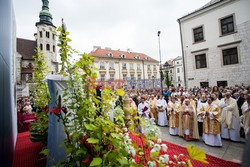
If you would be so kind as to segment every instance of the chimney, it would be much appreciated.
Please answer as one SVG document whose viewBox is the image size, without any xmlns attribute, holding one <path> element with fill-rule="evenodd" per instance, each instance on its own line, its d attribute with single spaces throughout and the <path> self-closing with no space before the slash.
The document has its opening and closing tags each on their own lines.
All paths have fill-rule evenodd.
<svg viewBox="0 0 250 167">
<path fill-rule="evenodd" d="M 105 47 L 105 50 L 111 50 L 111 48 L 109 47 Z"/>
<path fill-rule="evenodd" d="M 101 46 L 93 46 L 93 51 L 98 50 L 96 49 L 101 49 Z"/>
</svg>

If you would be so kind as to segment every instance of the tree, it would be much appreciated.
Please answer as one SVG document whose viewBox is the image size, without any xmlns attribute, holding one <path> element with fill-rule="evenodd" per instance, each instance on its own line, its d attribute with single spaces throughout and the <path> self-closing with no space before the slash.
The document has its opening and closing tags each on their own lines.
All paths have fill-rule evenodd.
<svg viewBox="0 0 250 167">
<path fill-rule="evenodd" d="M 34 106 L 36 109 L 36 116 L 38 119 L 36 123 L 32 124 L 31 133 L 31 141 L 36 142 L 41 141 L 46 143 L 47 142 L 48 124 L 48 103 L 50 99 L 50 98 L 47 85 L 44 81 L 45 78 L 49 71 L 49 70 L 46 64 L 45 58 L 46 58 L 43 52 L 38 48 L 36 48 L 36 52 L 34 56 L 33 55 L 34 61 L 34 78 L 35 86 L 33 98 L 34 102 Z"/>
<path fill-rule="evenodd" d="M 172 85 L 170 84 L 172 84 L 170 79 L 169 78 L 169 72 L 167 71 L 165 71 L 164 80 L 164 82 L 168 87 Z"/>
<path fill-rule="evenodd" d="M 35 85 L 34 98 L 35 106 L 39 108 L 43 108 L 47 106 L 50 98 L 47 85 L 44 81 L 45 78 L 49 71 L 49 69 L 47 66 L 45 59 L 46 57 L 42 51 L 38 48 L 36 48 L 36 54 L 33 56 L 34 60 L 34 79 Z"/>
</svg>

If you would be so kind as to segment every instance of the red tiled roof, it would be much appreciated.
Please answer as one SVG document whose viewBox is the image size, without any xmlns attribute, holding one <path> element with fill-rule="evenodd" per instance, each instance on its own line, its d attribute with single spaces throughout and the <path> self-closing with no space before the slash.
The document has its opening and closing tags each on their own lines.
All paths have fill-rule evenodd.
<svg viewBox="0 0 250 167">
<path fill-rule="evenodd" d="M 37 42 L 32 40 L 17 38 L 17 52 L 23 56 L 21 57 L 25 60 L 33 60 L 33 58 L 32 58 L 35 53 L 35 50 L 37 46 Z"/>
<path fill-rule="evenodd" d="M 110 57 L 109 54 L 112 53 L 112 58 L 119 59 L 121 59 L 121 55 L 125 55 L 125 58 L 123 59 L 144 60 L 146 61 L 157 62 L 157 63 L 160 62 L 142 53 L 130 52 L 116 50 L 106 49 L 97 48 L 97 49 L 89 53 L 89 55 L 96 57 L 105 57 L 109 58 Z M 139 56 L 140 57 L 139 59 L 135 58 Z"/>
</svg>

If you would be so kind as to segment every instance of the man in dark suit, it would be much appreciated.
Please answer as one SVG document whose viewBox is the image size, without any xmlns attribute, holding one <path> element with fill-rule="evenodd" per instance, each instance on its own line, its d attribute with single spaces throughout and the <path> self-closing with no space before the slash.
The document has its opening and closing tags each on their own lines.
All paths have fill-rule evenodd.
<svg viewBox="0 0 250 167">
<path fill-rule="evenodd" d="M 241 98 L 241 94 L 239 92 L 235 92 L 234 95 L 235 100 L 237 101 L 237 105 L 239 110 L 239 115 L 241 116 L 242 115 L 242 111 L 241 108 L 243 104 L 245 101 L 245 100 L 242 96 Z M 243 127 L 241 127 L 240 132 L 240 136 L 244 138 L 245 138 L 245 135 Z"/>
<path fill-rule="evenodd" d="M 234 97 L 237 102 L 238 107 L 239 111 L 239 115 L 241 116 L 242 115 L 242 111 L 241 108 L 245 100 L 241 95 L 239 92 L 235 92 L 237 93 L 234 93 Z"/>
</svg>

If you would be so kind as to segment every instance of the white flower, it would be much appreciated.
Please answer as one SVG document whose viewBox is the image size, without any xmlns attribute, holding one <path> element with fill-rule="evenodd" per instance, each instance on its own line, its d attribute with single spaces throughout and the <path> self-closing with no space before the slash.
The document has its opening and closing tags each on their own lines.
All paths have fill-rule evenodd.
<svg viewBox="0 0 250 167">
<path fill-rule="evenodd" d="M 169 161 L 169 164 L 172 164 L 173 162 L 174 161 Z"/>
<path fill-rule="evenodd" d="M 136 155 L 136 151 L 133 149 L 131 152 L 132 156 L 134 157 Z"/>
<path fill-rule="evenodd" d="M 177 155 L 174 155 L 174 159 L 177 159 Z"/>
<path fill-rule="evenodd" d="M 126 133 L 128 130 L 126 127 L 122 129 L 125 131 Z"/>
<path fill-rule="evenodd" d="M 160 151 L 161 147 L 159 144 L 155 144 L 153 149 L 157 151 Z"/>
<path fill-rule="evenodd" d="M 178 166 L 182 164 L 181 162 L 176 163 L 178 164 Z"/>
<path fill-rule="evenodd" d="M 160 155 L 159 160 L 161 163 L 165 163 L 165 159 L 161 156 Z"/>
<path fill-rule="evenodd" d="M 166 152 L 168 148 L 166 144 L 161 144 L 161 149 L 165 152 Z"/>
<path fill-rule="evenodd" d="M 162 163 L 168 163 L 169 159 L 169 155 L 165 154 L 166 155 L 163 155 L 159 157 L 159 161 Z"/>
<path fill-rule="evenodd" d="M 183 157 L 185 155 L 181 153 L 180 156 Z"/>
<path fill-rule="evenodd" d="M 159 144 L 163 141 L 159 138 L 157 141 L 158 144 L 159 142 Z"/>
<path fill-rule="evenodd" d="M 149 141 L 149 146 L 152 147 L 154 146 L 154 142 L 153 141 Z"/>
<path fill-rule="evenodd" d="M 180 162 L 184 165 L 187 163 L 184 161 Z"/>
<path fill-rule="evenodd" d="M 153 153 L 151 152 L 157 152 L 155 151 L 157 150 L 153 149 L 149 152 Z"/>
<path fill-rule="evenodd" d="M 167 154 L 162 155 L 164 158 L 166 163 L 170 162 L 169 161 L 169 155 Z"/>
<path fill-rule="evenodd" d="M 150 167 L 156 167 L 156 163 L 153 161 L 148 161 L 147 166 Z"/>
</svg>

